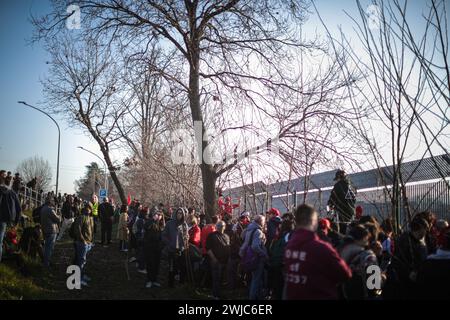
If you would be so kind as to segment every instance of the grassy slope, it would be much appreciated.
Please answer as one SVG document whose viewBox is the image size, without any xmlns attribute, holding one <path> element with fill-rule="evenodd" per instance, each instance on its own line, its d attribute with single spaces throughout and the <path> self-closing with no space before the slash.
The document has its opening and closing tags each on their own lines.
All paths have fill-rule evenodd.
<svg viewBox="0 0 450 320">
<path fill-rule="evenodd" d="M 0 265 L 0 300 L 5 299 L 40 299 L 45 298 L 49 294 L 48 290 L 43 287 L 45 283 L 44 277 L 37 269 L 33 269 L 32 275 L 25 277 L 22 273 L 17 270 L 15 263 L 2 263 Z M 40 278 L 40 280 L 35 280 Z M 26 267 L 31 266 L 32 264 Z"/>
</svg>

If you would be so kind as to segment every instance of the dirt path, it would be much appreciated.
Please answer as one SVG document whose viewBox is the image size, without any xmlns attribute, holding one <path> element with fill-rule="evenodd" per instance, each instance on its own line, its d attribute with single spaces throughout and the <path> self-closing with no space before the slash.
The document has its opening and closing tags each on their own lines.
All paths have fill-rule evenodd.
<svg viewBox="0 0 450 320">
<path fill-rule="evenodd" d="M 208 299 L 207 290 L 195 290 L 191 289 L 186 286 L 179 286 L 174 289 L 167 288 L 167 283 L 166 278 L 167 274 L 165 261 L 162 261 L 160 277 L 160 282 L 163 288 L 157 288 L 145 289 L 146 275 L 138 273 L 135 263 L 128 263 L 130 280 L 128 280 L 125 267 L 127 254 L 119 251 L 117 241 L 108 247 L 106 247 L 96 244 L 88 255 L 86 269 L 86 274 L 92 279 L 89 283 L 89 287 L 84 287 L 80 290 L 71 290 L 67 289 L 66 282 L 67 276 L 66 272 L 67 266 L 71 264 L 74 252 L 73 245 L 70 240 L 57 243 L 53 254 L 53 264 L 51 268 L 49 299 L 165 299 Z"/>
</svg>

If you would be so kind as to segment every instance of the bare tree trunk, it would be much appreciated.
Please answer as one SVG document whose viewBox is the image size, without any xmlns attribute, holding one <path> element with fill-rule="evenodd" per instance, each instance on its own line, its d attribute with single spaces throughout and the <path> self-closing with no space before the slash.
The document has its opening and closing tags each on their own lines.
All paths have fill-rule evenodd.
<svg viewBox="0 0 450 320">
<path fill-rule="evenodd" d="M 110 156 L 109 153 L 108 147 L 101 138 L 100 138 L 92 127 L 90 127 L 89 130 L 94 139 L 97 141 L 106 163 L 108 167 L 108 170 L 119 194 L 120 199 L 123 205 L 127 203 L 127 198 L 125 194 L 125 192 L 119 179 L 115 171 L 115 169 Z"/>
<path fill-rule="evenodd" d="M 102 152 L 104 156 L 106 163 L 108 167 L 108 170 L 119 194 L 120 199 L 123 205 L 127 203 L 127 198 L 125 194 L 125 192 L 119 179 L 117 175 L 114 167 L 108 152 L 102 149 Z"/>
<path fill-rule="evenodd" d="M 206 216 L 210 218 L 215 215 L 217 211 L 216 200 L 216 193 L 215 191 L 217 176 L 216 172 L 211 164 L 205 162 L 204 156 L 204 152 L 208 145 L 208 140 L 206 136 L 204 140 L 203 135 L 205 131 L 205 125 L 202 114 L 200 100 L 199 77 L 199 65 L 200 61 L 198 41 L 194 39 L 192 46 L 196 46 L 191 50 L 191 60 L 189 78 L 189 100 L 192 118 L 193 122 L 198 121 L 201 123 L 202 132 L 201 137 L 197 137 L 198 139 L 202 139 L 201 143 L 200 166 L 202 175 L 203 189 L 203 197 Z M 193 33 L 195 37 L 195 29 Z"/>
</svg>

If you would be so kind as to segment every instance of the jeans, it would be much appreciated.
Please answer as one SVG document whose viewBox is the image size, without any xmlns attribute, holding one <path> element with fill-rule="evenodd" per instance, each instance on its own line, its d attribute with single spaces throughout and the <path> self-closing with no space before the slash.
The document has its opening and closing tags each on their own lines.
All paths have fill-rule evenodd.
<svg viewBox="0 0 450 320">
<path fill-rule="evenodd" d="M 218 262 L 216 263 L 211 263 L 212 284 L 212 293 L 213 297 L 219 297 L 220 295 L 220 290 L 223 270 L 225 270 L 225 265 Z"/>
<path fill-rule="evenodd" d="M 261 300 L 263 299 L 263 295 L 264 273 L 264 260 L 261 259 L 258 264 L 257 268 L 252 272 L 252 277 L 250 287 L 249 299 L 252 300 Z"/>
<path fill-rule="evenodd" d="M 110 219 L 101 221 L 101 242 L 102 244 L 109 243 L 107 244 L 111 243 L 112 225 L 113 225 L 112 218 Z"/>
<path fill-rule="evenodd" d="M 0 222 L 0 263 L 2 259 L 3 244 L 3 240 L 6 233 L 7 223 L 5 222 Z"/>
<path fill-rule="evenodd" d="M 43 262 L 44 266 L 49 267 L 50 263 L 50 261 L 54 247 L 54 246 L 57 236 L 56 232 L 51 234 L 48 234 L 44 235 L 44 260 Z"/>
<path fill-rule="evenodd" d="M 74 218 L 66 219 L 65 217 L 62 223 L 61 229 L 57 239 L 59 241 L 63 238 L 64 232 L 65 234 L 66 229 L 70 228 L 71 224 L 74 222 Z"/>
<path fill-rule="evenodd" d="M 82 278 L 83 276 L 84 267 L 86 263 L 86 261 L 87 253 L 91 250 L 92 246 L 91 244 L 86 244 L 82 242 L 76 240 L 75 245 L 76 253 L 75 264 L 79 266 L 80 267 Z"/>
<path fill-rule="evenodd" d="M 161 251 L 159 247 L 144 247 L 146 264 L 147 274 L 147 280 L 150 282 L 156 282 L 158 277 L 161 257 Z"/>
</svg>

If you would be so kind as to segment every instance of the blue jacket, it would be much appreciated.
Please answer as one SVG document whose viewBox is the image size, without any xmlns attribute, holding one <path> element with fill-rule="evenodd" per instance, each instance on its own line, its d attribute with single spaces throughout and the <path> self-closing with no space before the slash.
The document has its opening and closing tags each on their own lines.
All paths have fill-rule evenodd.
<svg viewBox="0 0 450 320">
<path fill-rule="evenodd" d="M 268 255 L 267 250 L 265 246 L 265 236 L 262 230 L 261 226 L 254 222 L 251 222 L 245 230 L 244 242 L 240 250 L 240 254 L 241 258 L 244 255 L 246 248 L 250 245 L 252 249 L 260 258 L 264 259 L 268 259 Z M 250 238 L 252 239 L 250 244 Z M 251 236 L 253 232 L 253 237 Z"/>
<path fill-rule="evenodd" d="M 185 243 L 189 240 L 188 230 L 188 226 L 186 222 L 185 223 L 186 218 L 186 214 L 185 210 L 179 209 L 175 210 L 172 214 L 171 220 L 167 222 L 163 231 L 162 238 L 163 241 L 168 248 L 169 252 L 182 251 L 185 249 Z M 183 211 L 183 217 L 181 221 L 177 221 L 176 214 L 179 210 Z"/>
<path fill-rule="evenodd" d="M 0 222 L 4 222 L 14 224 L 18 223 L 21 216 L 21 209 L 19 200 L 16 193 L 8 188 L 4 186 L 0 186 Z"/>
</svg>

